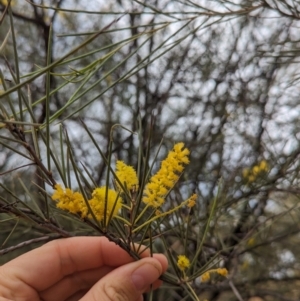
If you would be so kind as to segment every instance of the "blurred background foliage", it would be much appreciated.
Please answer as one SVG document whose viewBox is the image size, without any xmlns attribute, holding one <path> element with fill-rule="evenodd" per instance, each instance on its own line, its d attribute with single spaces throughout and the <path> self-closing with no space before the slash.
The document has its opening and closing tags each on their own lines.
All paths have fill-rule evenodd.
<svg viewBox="0 0 300 301">
<path fill-rule="evenodd" d="M 300 225 L 299 199 L 300 103 L 299 99 L 300 5 L 297 0 L 238 0 L 234 1 L 176 0 L 118 0 L 114 1 L 50 0 L 46 1 L 0 0 L 0 63 L 1 71 L 0 188 L 1 250 L 5 250 L 0 258 L 2 263 L 49 240 L 63 235 L 37 224 L 33 224 L 6 211 L 21 200 L 34 205 L 37 210 L 45 210 L 45 194 L 40 188 L 52 193 L 51 182 L 32 158 L 16 130 L 20 126 L 25 133 L 26 141 L 46 166 L 50 167 L 56 181 L 61 182 L 61 176 L 49 154 L 49 149 L 53 150 L 58 158 L 68 157 L 67 147 L 62 147 L 66 141 L 62 129 L 68 132 L 67 144 L 81 170 L 89 173 L 97 185 L 105 184 L 106 165 L 80 121 L 85 123 L 101 150 L 107 155 L 109 143 L 112 139 L 112 161 L 121 160 L 133 166 L 137 164 L 140 144 L 144 156 L 150 146 L 150 165 L 162 140 L 155 171 L 175 142 L 182 141 L 191 150 L 190 164 L 170 197 L 168 207 L 196 192 L 199 197 L 190 219 L 188 251 L 195 252 L 197 236 L 201 236 L 211 210 L 212 201 L 221 185 L 216 209 L 198 262 L 203 266 L 217 256 L 220 263 L 229 270 L 229 280 L 215 278 L 205 284 L 195 280 L 194 286 L 201 300 L 300 300 Z M 93 231 L 73 220 L 64 219 L 61 227 L 74 235 L 95 235 Z M 154 300 L 189 300 L 182 291 L 162 288 L 154 294 Z M 168 238 L 170 250 L 179 254 L 182 247 L 182 238 L 173 231 Z M 182 209 L 173 219 L 164 222 L 166 227 L 180 229 L 182 221 L 188 217 Z M 72 166 L 67 169 L 73 188 L 77 186 Z M 132 134 L 118 127 L 111 131 L 114 124 L 120 124 L 139 135 Z M 57 217 L 59 210 L 52 208 L 51 214 Z"/>
</svg>

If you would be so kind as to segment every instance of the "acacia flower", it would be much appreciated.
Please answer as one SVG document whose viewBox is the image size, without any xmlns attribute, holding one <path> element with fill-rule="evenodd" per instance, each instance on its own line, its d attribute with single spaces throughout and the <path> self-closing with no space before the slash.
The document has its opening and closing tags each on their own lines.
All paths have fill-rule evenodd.
<svg viewBox="0 0 300 301">
<path fill-rule="evenodd" d="M 263 160 L 259 163 L 259 167 L 262 172 L 268 172 L 269 168 L 269 166 L 267 162 L 268 161 Z"/>
<path fill-rule="evenodd" d="M 201 282 L 206 282 L 210 280 L 210 272 L 205 272 L 205 273 L 201 275 Z"/>
<path fill-rule="evenodd" d="M 165 197 L 168 192 L 178 180 L 180 175 L 184 169 L 184 165 L 188 164 L 189 162 L 188 156 L 190 152 L 187 148 L 184 148 L 184 143 L 181 142 L 174 145 L 173 151 L 170 151 L 166 159 L 162 161 L 161 167 L 157 173 L 150 179 L 144 190 L 144 194 L 143 201 L 146 204 L 155 208 L 159 207 L 165 202 Z"/>
<path fill-rule="evenodd" d="M 258 176 L 260 173 L 260 167 L 257 165 L 255 165 L 252 169 L 252 173 L 254 176 Z"/>
<path fill-rule="evenodd" d="M 209 281 L 211 276 L 209 276 L 213 273 L 216 273 L 224 277 L 226 277 L 228 274 L 228 272 L 226 268 L 216 268 L 218 269 L 213 269 L 208 271 L 201 275 L 201 280 L 202 282 L 206 282 Z"/>
<path fill-rule="evenodd" d="M 63 189 L 60 184 L 56 184 L 55 186 L 55 190 L 52 196 L 52 200 L 57 201 L 56 207 L 61 209 L 66 210 L 74 214 L 79 213 L 81 213 L 82 217 L 86 216 L 88 209 L 86 205 L 82 194 L 78 192 L 74 192 L 69 188 L 67 188 Z"/>
<path fill-rule="evenodd" d="M 262 160 L 251 168 L 245 168 L 242 173 L 244 178 L 246 182 L 251 183 L 255 182 L 257 178 L 263 175 L 269 171 L 269 166 L 266 160 Z"/>
<path fill-rule="evenodd" d="M 226 277 L 228 274 L 228 272 L 226 268 L 218 268 L 216 272 L 220 275 Z"/>
<path fill-rule="evenodd" d="M 187 202 L 187 207 L 191 208 L 195 206 L 196 202 L 197 196 L 198 195 L 194 194 L 187 200 L 188 204 Z"/>
<path fill-rule="evenodd" d="M 181 271 L 183 271 L 189 267 L 190 266 L 190 262 L 188 258 L 184 255 L 180 255 L 178 256 L 177 265 Z"/>
<path fill-rule="evenodd" d="M 136 172 L 132 166 L 126 165 L 123 161 L 119 161 L 119 159 L 116 163 L 116 171 L 115 173 L 117 177 L 124 187 L 127 187 L 128 190 L 137 190 L 138 188 L 138 180 Z M 121 189 L 121 187 L 117 181 L 116 182 L 117 187 L 120 191 Z"/>
<path fill-rule="evenodd" d="M 106 186 L 102 186 L 104 187 L 97 188 L 93 191 L 91 200 L 89 200 L 89 204 L 97 220 L 102 221 L 104 218 L 105 210 Z M 113 217 L 117 215 L 122 205 L 122 200 L 120 196 L 119 197 L 117 192 L 111 189 L 108 189 L 107 194 L 106 220 L 108 221 L 109 217 L 111 216 Z"/>
</svg>

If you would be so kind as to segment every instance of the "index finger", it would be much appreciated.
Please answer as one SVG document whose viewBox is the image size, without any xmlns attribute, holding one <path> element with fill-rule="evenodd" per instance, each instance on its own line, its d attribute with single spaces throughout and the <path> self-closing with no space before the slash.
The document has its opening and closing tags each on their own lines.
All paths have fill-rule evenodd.
<svg viewBox="0 0 300 301">
<path fill-rule="evenodd" d="M 41 247 L 29 252 L 2 266 L 3 272 L 23 282 L 39 291 L 43 290 L 51 286 L 66 276 L 80 271 L 98 268 L 104 266 L 117 267 L 133 261 L 129 254 L 114 243 L 109 241 L 104 237 L 74 237 L 64 239 L 56 240 L 48 243 Z M 143 257 L 150 254 L 146 251 Z"/>
</svg>

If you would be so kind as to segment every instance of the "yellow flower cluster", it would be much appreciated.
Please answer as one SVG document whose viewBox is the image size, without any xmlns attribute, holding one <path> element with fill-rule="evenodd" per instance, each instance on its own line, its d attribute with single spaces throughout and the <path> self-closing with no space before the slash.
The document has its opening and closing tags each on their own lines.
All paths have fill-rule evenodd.
<svg viewBox="0 0 300 301">
<path fill-rule="evenodd" d="M 117 177 L 122 184 L 125 189 L 125 187 L 130 191 L 139 189 L 138 188 L 138 180 L 136 172 L 132 166 L 127 165 L 122 161 L 117 160 L 116 165 L 116 169 L 115 173 Z M 116 180 L 116 185 L 119 190 L 122 190 L 120 185 Z"/>
<path fill-rule="evenodd" d="M 224 277 L 226 277 L 228 274 L 228 272 L 226 268 L 218 268 L 216 272 L 220 275 Z"/>
<path fill-rule="evenodd" d="M 101 221 L 105 219 L 107 221 L 117 215 L 122 206 L 122 199 L 119 195 L 122 189 L 126 188 L 131 192 L 138 189 L 138 178 L 136 172 L 132 166 L 128 166 L 122 161 L 116 161 L 116 169 L 115 174 L 117 179 L 116 186 L 117 191 L 103 187 L 95 188 L 92 194 L 92 198 L 86 203 L 82 194 L 78 192 L 74 192 L 69 188 L 63 189 L 60 184 L 56 184 L 52 199 L 57 202 L 56 206 L 61 209 L 66 210 L 74 214 L 80 214 L 82 218 L 95 216 L 97 220 Z M 171 213 L 185 205 L 191 208 L 195 205 L 197 196 L 195 194 L 178 206 L 166 212 L 162 213 L 158 210 L 160 206 L 164 203 L 166 195 L 179 179 L 180 175 L 183 171 L 185 165 L 189 163 L 188 155 L 190 153 L 188 149 L 184 147 L 184 143 L 178 143 L 174 145 L 173 150 L 169 152 L 167 158 L 162 161 L 161 167 L 157 173 L 151 178 L 145 187 L 142 201 L 147 205 L 144 209 L 146 210 L 148 206 L 156 208 L 156 217 L 164 216 Z M 185 264 L 182 260 L 180 264 Z M 142 216 L 144 211 L 139 214 Z M 183 260 L 183 256 L 179 258 Z"/>
<path fill-rule="evenodd" d="M 177 265 L 181 271 L 183 271 L 187 269 L 188 267 L 189 269 L 190 263 L 190 262 L 188 258 L 184 255 L 180 255 L 178 256 Z"/>
<path fill-rule="evenodd" d="M 206 282 L 210 280 L 210 272 L 205 272 L 205 273 L 201 275 L 201 282 Z"/>
<path fill-rule="evenodd" d="M 195 206 L 196 204 L 197 194 L 193 194 L 187 201 L 187 207 L 191 208 Z"/>
<path fill-rule="evenodd" d="M 212 273 L 216 273 L 224 277 L 227 277 L 228 273 L 227 269 L 225 268 L 219 268 L 217 269 L 213 269 L 208 271 L 201 275 L 201 282 L 206 282 L 210 280 L 210 276 Z"/>
<path fill-rule="evenodd" d="M 267 162 L 268 161 L 263 160 L 251 168 L 245 168 L 243 171 L 243 176 L 244 180 L 248 183 L 253 183 L 256 179 L 269 171 L 269 166 Z"/>
<path fill-rule="evenodd" d="M 78 192 L 73 192 L 70 188 L 62 189 L 61 184 L 56 184 L 54 194 L 53 192 L 52 199 L 59 202 L 56 203 L 57 208 L 62 209 L 74 214 L 79 213 L 82 218 L 86 217 L 88 213 L 88 208 L 85 202 L 82 194 Z M 105 211 L 106 187 L 101 187 L 95 189 L 92 194 L 92 199 L 88 201 L 89 205 L 95 216 L 100 222 L 104 219 Z M 116 191 L 108 189 L 107 193 L 106 216 L 106 220 L 117 215 L 122 205 L 122 199 L 118 195 Z M 91 217 L 90 213 L 87 217 Z"/>
<path fill-rule="evenodd" d="M 165 202 L 165 197 L 168 192 L 174 185 L 178 181 L 180 174 L 183 170 L 185 165 L 189 163 L 188 155 L 190 153 L 188 149 L 184 147 L 184 143 L 176 143 L 172 151 L 170 151 L 166 159 L 162 161 L 161 167 L 157 173 L 153 176 L 151 178 L 149 182 L 144 189 L 144 193 L 143 202 L 148 205 L 157 208 L 161 206 Z"/>
<path fill-rule="evenodd" d="M 56 207 L 61 209 L 66 210 L 74 214 L 79 213 L 84 217 L 85 216 L 86 216 L 88 210 L 83 197 L 81 193 L 77 192 L 72 192 L 74 191 L 68 188 L 64 189 L 63 189 L 60 184 L 56 184 L 55 187 L 55 191 L 52 196 L 52 199 L 58 201 L 56 205 Z"/>
<path fill-rule="evenodd" d="M 105 209 L 106 188 L 105 186 L 103 187 L 97 188 L 93 191 L 91 200 L 89 200 L 89 204 L 93 212 L 97 219 L 98 220 L 100 221 L 104 219 Z M 122 206 L 122 200 L 121 198 L 116 191 L 109 189 L 108 188 L 107 197 L 106 220 L 108 221 L 109 218 L 117 215 Z"/>
</svg>

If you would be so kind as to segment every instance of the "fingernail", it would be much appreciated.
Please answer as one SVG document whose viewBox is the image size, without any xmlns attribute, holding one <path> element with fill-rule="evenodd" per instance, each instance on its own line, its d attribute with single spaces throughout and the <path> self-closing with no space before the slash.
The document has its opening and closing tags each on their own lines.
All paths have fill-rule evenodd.
<svg viewBox="0 0 300 301">
<path fill-rule="evenodd" d="M 131 277 L 132 277 L 132 281 L 138 291 L 144 291 L 151 284 L 156 280 L 159 278 L 160 274 L 161 273 L 159 268 L 154 265 L 156 264 L 145 263 L 144 264 L 136 269 L 133 273 Z"/>
</svg>

